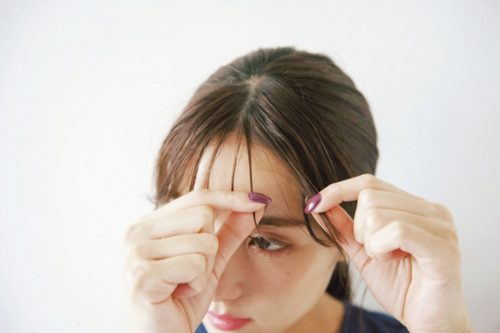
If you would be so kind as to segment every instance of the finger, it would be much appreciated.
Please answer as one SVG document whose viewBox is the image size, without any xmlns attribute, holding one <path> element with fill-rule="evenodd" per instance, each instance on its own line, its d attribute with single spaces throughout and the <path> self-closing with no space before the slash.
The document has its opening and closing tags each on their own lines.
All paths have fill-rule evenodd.
<svg viewBox="0 0 500 333">
<path fill-rule="evenodd" d="M 340 206 L 336 206 L 325 212 L 328 219 L 337 230 L 340 236 L 340 245 L 349 258 L 345 258 L 350 260 L 356 268 L 360 269 L 370 259 L 364 250 L 363 246 L 356 241 L 354 237 L 353 225 L 353 221 L 349 214 Z M 311 214 L 318 220 L 320 216 L 316 213 Z"/>
<path fill-rule="evenodd" d="M 202 291 L 204 288 L 212 271 L 218 247 L 218 240 L 215 234 L 211 233 L 199 233 L 195 234 L 183 234 L 161 239 L 145 241 L 134 246 L 132 252 L 129 256 L 127 265 L 132 266 L 138 260 L 159 260 L 167 258 L 189 254 L 197 253 L 205 256 L 207 262 L 205 274 L 199 276 L 181 288 L 186 290 L 181 293 L 176 290 L 176 294 L 186 296 L 191 296 Z"/>
<path fill-rule="evenodd" d="M 150 220 L 160 216 L 167 215 L 178 210 L 200 205 L 207 205 L 211 207 L 215 210 L 227 210 L 239 212 L 252 212 L 262 208 L 271 202 L 259 202 L 251 200 L 248 192 L 223 190 L 215 190 L 202 189 L 198 190 L 194 190 L 167 203 L 139 220 Z M 271 199 L 266 196 L 262 198 Z"/>
<path fill-rule="evenodd" d="M 252 212 L 262 208 L 269 204 L 271 199 L 266 196 L 259 195 L 262 201 L 268 200 L 267 203 L 259 202 L 250 199 L 249 193 L 244 192 L 209 190 L 196 190 L 189 193 L 174 200 L 141 218 L 138 222 L 130 227 L 125 238 L 125 243 L 132 243 L 146 239 L 165 237 L 175 234 L 182 233 L 194 233 L 203 230 L 213 230 L 213 226 L 209 225 L 217 217 L 224 214 L 223 210 L 227 210 L 245 212 Z M 175 218 L 176 223 L 172 223 Z"/>
<path fill-rule="evenodd" d="M 233 212 L 226 221 L 220 228 L 217 234 L 219 241 L 219 249 L 215 261 L 213 271 L 215 276 L 218 281 L 231 257 L 242 243 L 255 228 L 253 213 L 243 213 Z M 264 209 L 255 212 L 256 223 L 258 223 L 264 214 Z"/>
<path fill-rule="evenodd" d="M 355 234 L 356 239 L 362 243 L 364 233 L 362 232 L 365 221 L 367 220 L 365 216 L 366 212 L 374 209 L 385 208 L 403 211 L 424 217 L 433 217 L 441 220 L 444 222 L 449 222 L 448 216 L 442 208 L 437 204 L 415 196 L 410 194 L 397 192 L 392 192 L 370 189 L 365 189 L 360 192 L 358 199 L 354 222 Z"/>
<path fill-rule="evenodd" d="M 218 244 L 217 238 L 214 234 L 202 233 L 197 234 L 183 234 L 163 239 L 151 240 L 136 244 L 131 247 L 125 262 L 125 269 L 128 270 L 128 267 L 134 267 L 139 260 L 159 260 L 182 255 L 197 253 L 205 256 L 209 266 L 213 265 L 214 258 L 217 252 Z"/>
<path fill-rule="evenodd" d="M 356 240 L 360 243 L 364 243 L 364 241 L 384 227 L 389 224 L 396 221 L 403 221 L 414 226 L 422 229 L 438 237 L 451 239 L 456 237 L 456 233 L 453 224 L 448 223 L 445 221 L 425 216 L 423 216 L 395 209 L 376 208 L 372 208 L 367 210 L 363 210 L 363 217 L 361 222 L 357 222 L 356 219 L 358 215 L 356 215 L 354 222 L 354 231 Z"/>
<path fill-rule="evenodd" d="M 198 254 L 189 254 L 165 259 L 157 261 L 151 261 L 143 262 L 142 265 L 138 266 L 134 273 L 135 279 L 135 284 L 133 290 L 133 297 L 147 301 L 149 303 L 157 303 L 163 301 L 168 298 L 179 284 L 188 283 L 194 280 L 205 272 L 206 264 L 205 256 Z"/>
<path fill-rule="evenodd" d="M 192 234 L 181 234 L 166 238 L 153 240 L 148 240 L 138 244 L 133 247 L 132 257 L 155 260 L 193 253 L 199 253 L 207 257 L 213 256 L 217 253 L 218 243 L 217 237 L 213 234 L 207 233 L 196 233 Z"/>
<path fill-rule="evenodd" d="M 369 174 L 363 174 L 363 175 L 352 178 L 328 185 L 312 198 L 308 202 L 306 206 L 306 213 L 313 211 L 318 213 L 323 212 L 334 206 L 338 205 L 344 201 L 352 201 L 357 200 L 360 192 L 365 189 L 374 189 L 391 192 L 408 193 L 400 189 Z"/>
<path fill-rule="evenodd" d="M 130 227 L 126 236 L 126 244 L 134 244 L 154 239 L 164 238 L 180 234 L 188 234 L 197 233 L 203 230 L 213 230 L 213 225 L 215 217 L 215 212 L 209 205 L 200 205 L 191 207 L 166 215 L 158 216 L 149 220 L 145 220 Z"/>
<path fill-rule="evenodd" d="M 368 238 L 365 243 L 365 248 L 370 257 L 380 257 L 393 251 L 400 250 L 410 254 L 417 259 L 417 262 L 421 260 L 433 260 L 436 256 L 436 250 L 443 241 L 437 237 L 423 229 L 409 223 L 398 221 L 394 221 L 379 230 Z"/>
<path fill-rule="evenodd" d="M 365 269 L 372 259 L 368 254 L 365 246 L 357 242 L 354 236 L 353 225 L 353 221 L 349 214 L 340 206 L 336 206 L 327 211 L 326 215 L 330 221 L 337 229 L 340 232 L 342 240 L 340 244 L 348 256 L 349 260 L 362 276 Z M 385 259 L 398 259 L 407 255 L 407 253 L 397 250 L 396 250 L 388 254 L 382 254 L 376 258 Z"/>
<path fill-rule="evenodd" d="M 219 241 L 217 237 L 212 228 L 210 235 L 215 241 L 217 245 L 215 249 L 215 253 L 211 253 L 207 257 L 207 263 L 205 273 L 203 277 L 196 279 L 189 284 L 194 289 L 200 291 L 200 292 L 204 290 L 212 277 L 212 273 L 218 251 L 219 245 Z M 224 222 L 228 215 L 222 221 Z"/>
<path fill-rule="evenodd" d="M 178 285 L 177 286 L 174 291 L 171 295 L 171 297 L 175 299 L 188 298 L 196 295 L 200 293 L 198 289 L 191 286 L 190 284 L 183 283 Z"/>
<path fill-rule="evenodd" d="M 335 206 L 326 212 L 326 215 L 331 223 L 334 225 L 339 232 L 341 237 L 340 245 L 348 256 L 349 260 L 358 271 L 362 275 L 365 268 L 372 259 L 367 253 L 365 246 L 357 242 L 354 236 L 353 221 L 349 214 L 340 206 Z M 405 253 L 397 250 L 389 254 L 382 254 L 377 258 L 390 259 L 395 259 L 408 255 Z"/>
</svg>

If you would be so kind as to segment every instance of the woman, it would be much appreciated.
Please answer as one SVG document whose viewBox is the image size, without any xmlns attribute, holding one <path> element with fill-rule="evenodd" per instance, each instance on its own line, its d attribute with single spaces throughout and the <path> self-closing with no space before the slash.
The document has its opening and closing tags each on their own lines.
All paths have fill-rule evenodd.
<svg viewBox="0 0 500 333">
<path fill-rule="evenodd" d="M 309 53 L 290 47 L 257 50 L 220 68 L 199 87 L 163 142 L 156 167 L 156 209 L 135 223 L 127 232 L 127 271 L 132 284 L 133 317 L 137 332 L 288 332 L 471 332 L 462 292 L 458 241 L 451 214 L 445 207 L 408 193 L 374 176 L 378 154 L 375 129 L 368 104 L 349 77 L 325 55 Z M 348 263 L 354 265 L 377 300 L 392 316 L 363 310 L 351 304 Z"/>
</svg>

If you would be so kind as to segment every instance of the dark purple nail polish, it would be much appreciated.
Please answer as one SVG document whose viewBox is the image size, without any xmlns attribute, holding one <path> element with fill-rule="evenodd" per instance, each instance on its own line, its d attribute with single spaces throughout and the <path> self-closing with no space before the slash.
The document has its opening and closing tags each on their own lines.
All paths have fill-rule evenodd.
<svg viewBox="0 0 500 333">
<path fill-rule="evenodd" d="M 311 213 L 314 208 L 320 203 L 321 199 L 321 195 L 322 194 L 318 193 L 311 198 L 310 198 L 306 204 L 304 211 L 307 214 Z"/>
<path fill-rule="evenodd" d="M 248 195 L 249 199 L 255 202 L 266 204 L 266 205 L 271 203 L 272 201 L 272 199 L 264 194 L 256 192 L 249 192 Z"/>
</svg>

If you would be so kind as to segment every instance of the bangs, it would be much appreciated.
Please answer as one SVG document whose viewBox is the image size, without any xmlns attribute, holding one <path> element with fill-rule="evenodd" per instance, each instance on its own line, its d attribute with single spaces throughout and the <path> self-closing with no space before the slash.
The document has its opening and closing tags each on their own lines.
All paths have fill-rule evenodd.
<svg viewBox="0 0 500 333">
<path fill-rule="evenodd" d="M 233 136 L 236 138 L 234 147 L 235 152 L 231 170 L 230 190 L 234 192 L 234 185 L 236 170 L 241 157 L 242 145 L 246 146 L 246 150 L 248 161 L 250 192 L 254 192 L 254 182 L 252 163 L 252 146 L 260 143 L 252 141 L 252 137 L 248 128 L 243 127 L 243 130 L 236 130 L 232 132 L 225 133 L 216 139 L 207 142 L 205 146 L 194 155 L 184 157 L 195 161 L 190 163 L 191 167 L 182 174 L 181 183 L 189 184 L 189 187 L 181 188 L 175 192 L 181 195 L 193 190 L 196 183 L 201 181 L 199 188 L 206 189 L 210 189 L 211 186 L 210 181 L 214 164 L 221 151 L 223 145 L 227 143 L 229 137 Z M 324 246 L 337 246 L 337 242 L 331 240 L 328 230 L 326 230 L 310 215 L 303 213 L 302 219 L 281 217 L 264 215 L 258 224 L 254 211 L 253 215 L 255 227 L 258 231 L 260 226 L 289 227 L 305 227 L 313 238 L 318 242 L 322 242 Z M 199 180 L 198 176 L 201 160 L 209 147 L 214 149 L 210 153 L 209 159 L 206 167 L 203 171 L 203 179 Z M 304 211 L 307 196 L 302 193 L 300 202 L 302 202 L 301 211 Z M 323 224 L 331 225 L 326 216 L 322 216 Z M 317 236 L 319 232 L 322 236 Z M 170 200 L 175 199 L 173 196 Z"/>
<path fill-rule="evenodd" d="M 155 194 L 152 200 L 156 207 L 196 188 L 210 188 L 212 169 L 223 144 L 232 133 L 237 136 L 235 161 L 229 162 L 227 168 L 232 164 L 230 189 L 234 191 L 235 177 L 242 144 L 246 143 L 249 167 L 250 191 L 254 191 L 253 184 L 251 146 L 261 145 L 272 152 L 290 171 L 299 188 L 303 209 L 306 200 L 330 184 L 365 173 L 375 174 L 378 156 L 377 135 L 369 105 L 350 77 L 326 55 L 298 50 L 293 47 L 261 48 L 242 56 L 219 68 L 198 87 L 163 141 L 155 166 Z M 306 225 L 308 232 L 315 241 L 324 246 L 336 246 L 345 258 L 345 254 L 339 244 L 344 241 L 325 213 L 318 214 L 322 221 L 316 221 L 317 216 L 303 213 L 303 219 L 280 220 L 272 216 L 264 216 L 259 225 L 294 226 Z M 331 294 L 342 299 L 350 299 L 347 267 L 337 265 L 328 290 Z M 354 219 L 357 201 L 339 204 Z M 203 179 L 197 179 L 201 162 L 207 172 Z M 205 154 L 208 146 L 215 148 L 211 157 Z M 223 188 L 230 187 L 227 178 Z M 222 175 L 227 177 L 223 168 Z"/>
</svg>

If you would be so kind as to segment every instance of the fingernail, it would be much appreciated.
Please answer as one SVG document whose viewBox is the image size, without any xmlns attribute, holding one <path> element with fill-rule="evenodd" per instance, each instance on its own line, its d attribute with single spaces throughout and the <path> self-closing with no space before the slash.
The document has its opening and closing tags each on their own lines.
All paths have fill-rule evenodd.
<svg viewBox="0 0 500 333">
<path fill-rule="evenodd" d="M 307 214 L 311 213 L 316 206 L 320 203 L 321 199 L 321 195 L 322 194 L 318 193 L 311 198 L 310 198 L 306 204 L 304 211 Z"/>
<path fill-rule="evenodd" d="M 272 199 L 264 194 L 256 192 L 249 192 L 248 195 L 249 199 L 255 202 L 266 204 L 266 205 L 271 203 L 272 201 Z"/>
</svg>

